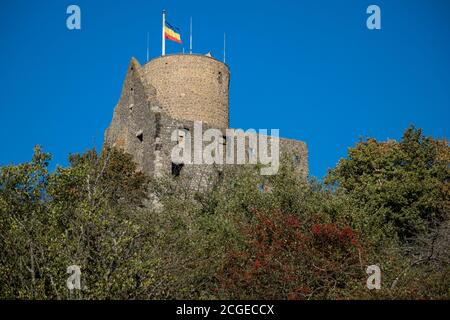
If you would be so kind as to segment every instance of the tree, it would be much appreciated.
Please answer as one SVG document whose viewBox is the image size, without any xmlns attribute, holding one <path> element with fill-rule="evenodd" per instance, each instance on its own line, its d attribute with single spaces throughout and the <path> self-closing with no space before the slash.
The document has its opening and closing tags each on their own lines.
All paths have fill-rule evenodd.
<svg viewBox="0 0 450 320">
<path fill-rule="evenodd" d="M 350 227 L 333 223 L 320 223 L 321 217 L 317 216 L 313 217 L 316 223 L 306 223 L 298 219 L 296 215 L 278 212 L 266 213 L 253 210 L 256 219 L 255 223 L 249 223 L 241 227 L 245 238 L 245 244 L 241 250 L 229 251 L 219 277 L 220 281 L 219 291 L 226 299 L 318 299 L 344 298 L 357 289 L 361 290 L 363 286 L 364 271 L 363 250 L 357 238 Z"/>
<path fill-rule="evenodd" d="M 401 141 L 378 142 L 374 139 L 361 140 L 326 178 L 327 185 L 313 179 L 307 180 L 295 175 L 289 155 L 283 159 L 277 176 L 260 176 L 258 166 L 226 166 L 219 176 L 204 180 L 206 187 L 192 189 L 193 181 L 190 176 L 151 178 L 138 171 L 130 155 L 114 149 L 104 149 L 100 154 L 93 150 L 69 156 L 70 166 L 48 172 L 50 156 L 37 147 L 30 163 L 0 167 L 0 298 L 47 299 L 265 299 L 448 298 L 450 285 L 449 268 L 449 148 L 446 142 L 424 136 L 421 130 L 408 128 Z M 365 266 L 378 264 L 382 271 L 382 289 L 375 292 L 365 289 Z M 81 266 L 81 290 L 71 294 L 66 286 L 66 268 L 71 265 Z"/>
<path fill-rule="evenodd" d="M 50 261 L 56 257 L 49 254 L 49 248 L 60 249 L 59 243 L 55 238 L 54 226 L 56 225 L 57 217 L 48 207 L 46 189 L 49 177 L 48 167 L 50 155 L 42 152 L 38 145 L 34 150 L 34 156 L 30 162 L 18 165 L 5 166 L 0 168 L 0 253 L 0 277 L 2 281 L 0 288 L 0 297 L 34 298 L 47 297 L 47 292 L 52 292 L 52 295 L 58 296 L 54 276 L 49 270 Z"/>
<path fill-rule="evenodd" d="M 66 285 L 66 268 L 71 265 L 80 265 L 82 272 L 82 283 L 90 283 L 82 290 L 84 298 L 105 298 L 118 297 L 129 298 L 139 293 L 139 286 L 151 276 L 152 268 L 148 267 L 154 261 L 147 251 L 148 239 L 145 220 L 145 213 L 140 210 L 145 199 L 148 180 L 142 173 L 136 172 L 136 167 L 129 156 L 115 150 L 105 150 L 100 156 L 93 150 L 88 150 L 85 154 L 70 156 L 71 166 L 67 168 L 57 168 L 55 172 L 50 174 L 48 170 L 50 155 L 43 153 L 38 146 L 31 162 L 15 166 L 2 167 L 0 173 L 0 209 L 1 243 L 0 273 L 2 280 L 0 295 L 5 298 L 70 298 Z"/>
<path fill-rule="evenodd" d="M 361 141 L 353 148 L 349 149 L 348 158 L 341 160 L 335 169 L 329 171 L 326 182 L 337 187 L 338 191 L 348 195 L 355 201 L 355 206 L 361 208 L 365 216 L 363 223 L 375 233 L 377 229 L 382 231 L 385 235 L 391 233 L 402 241 L 422 233 L 426 233 L 430 228 L 435 227 L 446 219 L 446 215 L 449 211 L 450 195 L 448 185 L 450 174 L 449 164 L 450 154 L 450 149 L 445 140 L 437 140 L 423 135 L 422 130 L 410 127 L 405 132 L 401 141 L 379 142 L 372 138 Z"/>
</svg>

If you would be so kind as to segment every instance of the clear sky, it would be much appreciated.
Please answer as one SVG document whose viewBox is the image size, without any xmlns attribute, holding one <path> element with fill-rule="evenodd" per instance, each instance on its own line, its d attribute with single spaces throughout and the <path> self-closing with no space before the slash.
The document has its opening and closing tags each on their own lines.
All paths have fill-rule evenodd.
<svg viewBox="0 0 450 320">
<path fill-rule="evenodd" d="M 66 165 L 68 153 L 82 152 L 93 146 L 101 147 L 104 131 L 111 121 L 113 109 L 118 100 L 129 60 L 133 55 L 143 64 L 146 59 L 146 36 L 150 34 L 150 57 L 161 55 L 161 10 L 166 7 L 168 21 L 182 29 L 183 46 L 167 42 L 167 53 L 181 52 L 189 47 L 189 16 L 193 17 L 194 53 L 212 53 L 218 60 L 223 58 L 223 32 L 227 33 L 227 61 L 231 70 L 230 101 L 230 126 L 236 128 L 279 128 L 281 136 L 306 141 L 309 149 L 310 174 L 321 177 L 357 142 L 359 136 L 371 136 L 379 139 L 398 138 L 410 123 L 424 129 L 427 134 L 437 137 L 448 136 L 450 113 L 450 0 L 402 0 L 388 1 L 339 0 L 214 1 L 187 0 L 167 1 L 145 0 L 44 0 L 5 0 L 0 4 L 0 132 L 1 138 L 0 165 L 27 161 L 31 158 L 33 145 L 39 144 L 53 155 L 53 164 Z M 66 9 L 71 3 L 81 7 L 81 30 L 68 30 L 66 26 Z M 366 26 L 366 8 L 375 3 L 381 8 L 381 30 L 368 30 Z"/>
</svg>

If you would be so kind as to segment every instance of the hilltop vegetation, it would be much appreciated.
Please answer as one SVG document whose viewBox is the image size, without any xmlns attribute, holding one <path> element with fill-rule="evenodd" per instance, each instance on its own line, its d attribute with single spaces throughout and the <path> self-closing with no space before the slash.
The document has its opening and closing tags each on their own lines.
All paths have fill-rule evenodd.
<svg viewBox="0 0 450 320">
<path fill-rule="evenodd" d="M 130 156 L 115 150 L 104 150 L 100 155 L 94 150 L 70 157 L 70 166 L 48 172 L 50 156 L 37 147 L 30 163 L 0 167 L 0 298 L 41 299 L 379 299 L 450 299 L 450 167 L 450 149 L 446 141 L 434 139 L 411 127 L 406 130 L 401 141 L 378 142 L 374 139 L 360 140 L 325 178 L 323 182 L 302 180 L 293 175 L 290 158 L 284 159 L 278 175 L 262 177 L 256 167 L 243 166 L 239 170 L 228 168 L 205 191 L 188 192 L 182 177 L 154 179 L 137 172 Z M 81 266 L 81 290 L 70 293 L 66 286 L 66 268 L 71 265 Z M 375 264 L 381 268 L 382 284 L 380 290 L 367 290 L 366 285 L 366 266 Z M 154 196 L 159 198 L 159 205 L 151 209 Z M 262 184 L 269 187 L 263 192 L 257 187 Z"/>
</svg>

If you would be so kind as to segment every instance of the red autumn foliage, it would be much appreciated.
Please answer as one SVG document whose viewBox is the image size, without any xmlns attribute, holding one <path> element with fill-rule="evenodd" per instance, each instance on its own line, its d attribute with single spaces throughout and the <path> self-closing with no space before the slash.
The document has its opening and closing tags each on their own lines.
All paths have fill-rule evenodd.
<svg viewBox="0 0 450 320">
<path fill-rule="evenodd" d="M 311 227 L 311 231 L 314 236 L 316 240 L 330 242 L 328 241 L 336 242 L 340 243 L 344 245 L 352 244 L 353 245 L 357 245 L 358 243 L 357 239 L 356 239 L 352 229 L 349 226 L 339 227 L 337 225 L 330 223 L 324 224 L 315 224 Z"/>
<path fill-rule="evenodd" d="M 261 299 L 305 299 L 313 297 L 325 297 L 330 289 L 334 287 L 336 292 L 357 281 L 361 281 L 365 275 L 362 269 L 362 251 L 358 241 L 352 229 L 348 226 L 342 226 L 332 223 L 317 223 L 307 226 L 294 215 L 277 212 L 266 214 L 253 209 L 254 221 L 241 228 L 246 240 L 245 247 L 241 250 L 229 253 L 223 266 L 218 276 L 220 283 L 219 291 L 223 297 L 232 299 L 236 298 Z"/>
</svg>

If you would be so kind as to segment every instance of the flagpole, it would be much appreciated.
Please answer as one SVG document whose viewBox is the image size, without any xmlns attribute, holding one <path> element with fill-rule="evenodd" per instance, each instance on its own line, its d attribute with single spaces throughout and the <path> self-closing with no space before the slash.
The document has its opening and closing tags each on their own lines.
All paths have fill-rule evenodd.
<svg viewBox="0 0 450 320">
<path fill-rule="evenodd" d="M 149 32 L 147 32 L 147 53 L 146 51 L 147 55 L 147 63 L 149 60 Z"/>
<path fill-rule="evenodd" d="M 223 58 L 223 62 L 226 63 L 226 33 L 224 33 L 224 49 L 223 56 L 224 54 Z"/>
<path fill-rule="evenodd" d="M 166 13 L 165 8 L 162 13 L 162 56 L 166 55 L 165 54 L 165 32 L 164 27 L 165 29 L 165 19 Z"/>
<path fill-rule="evenodd" d="M 192 17 L 190 17 L 190 54 L 192 54 Z"/>
</svg>

